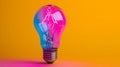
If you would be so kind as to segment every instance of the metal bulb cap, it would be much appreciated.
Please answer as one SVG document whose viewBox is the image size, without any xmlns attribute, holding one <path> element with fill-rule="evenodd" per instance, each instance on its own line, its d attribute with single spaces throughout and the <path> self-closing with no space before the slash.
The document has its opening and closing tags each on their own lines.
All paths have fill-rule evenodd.
<svg viewBox="0 0 120 67">
<path fill-rule="evenodd" d="M 48 49 L 43 49 L 43 58 L 48 64 L 52 64 L 57 58 L 57 49 L 55 48 L 52 48 Z"/>
</svg>

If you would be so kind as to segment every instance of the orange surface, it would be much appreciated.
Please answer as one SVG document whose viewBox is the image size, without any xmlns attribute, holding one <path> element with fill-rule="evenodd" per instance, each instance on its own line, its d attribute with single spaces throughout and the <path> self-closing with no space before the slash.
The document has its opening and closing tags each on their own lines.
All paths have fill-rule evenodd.
<svg viewBox="0 0 120 67">
<path fill-rule="evenodd" d="M 58 52 L 58 60 L 66 60 L 84 62 L 99 64 L 108 64 L 119 65 L 120 63 L 120 13 L 120 1 L 118 0 L 0 0 L 0 60 L 9 59 L 32 59 L 41 60 L 42 58 L 42 49 L 40 45 L 40 40 L 38 34 L 35 29 L 33 23 L 33 19 L 36 12 L 39 8 L 45 5 L 50 4 L 56 5 L 62 9 L 66 15 L 67 19 L 67 25 L 65 30 L 62 35 L 61 40 L 60 46 Z"/>
</svg>

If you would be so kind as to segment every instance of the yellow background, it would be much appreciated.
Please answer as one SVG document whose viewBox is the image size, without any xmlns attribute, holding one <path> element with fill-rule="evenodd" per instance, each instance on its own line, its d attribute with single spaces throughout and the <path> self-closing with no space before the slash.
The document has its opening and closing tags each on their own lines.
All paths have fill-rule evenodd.
<svg viewBox="0 0 120 67">
<path fill-rule="evenodd" d="M 118 0 L 0 0 L 0 59 L 36 59 L 41 60 L 42 58 L 42 49 L 40 45 L 40 40 L 38 34 L 35 29 L 33 24 L 33 20 L 34 16 L 38 9 L 43 6 L 48 4 L 52 4 L 57 6 L 61 8 L 64 12 L 67 18 L 67 25 L 62 35 L 61 40 L 60 46 L 58 52 L 58 59 L 71 60 L 87 62 L 100 63 L 110 63 L 110 64 L 114 63 L 118 63 L 119 65 L 120 55 L 120 1 Z"/>
</svg>

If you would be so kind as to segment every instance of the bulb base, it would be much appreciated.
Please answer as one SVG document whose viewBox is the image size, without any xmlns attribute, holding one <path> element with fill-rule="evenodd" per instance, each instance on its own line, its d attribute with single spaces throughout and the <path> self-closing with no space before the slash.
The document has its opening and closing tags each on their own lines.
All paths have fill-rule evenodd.
<svg viewBox="0 0 120 67">
<path fill-rule="evenodd" d="M 52 64 L 57 58 L 57 49 L 55 48 L 52 48 L 48 49 L 43 49 L 43 58 L 48 64 Z"/>
</svg>

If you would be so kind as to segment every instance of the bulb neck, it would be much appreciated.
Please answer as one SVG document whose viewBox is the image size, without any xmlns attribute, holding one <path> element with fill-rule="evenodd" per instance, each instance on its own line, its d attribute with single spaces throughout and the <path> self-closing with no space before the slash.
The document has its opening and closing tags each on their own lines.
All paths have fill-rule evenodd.
<svg viewBox="0 0 120 67">
<path fill-rule="evenodd" d="M 48 64 L 52 64 L 57 58 L 57 49 L 55 48 L 51 48 L 47 49 L 43 49 L 43 58 Z"/>
</svg>

